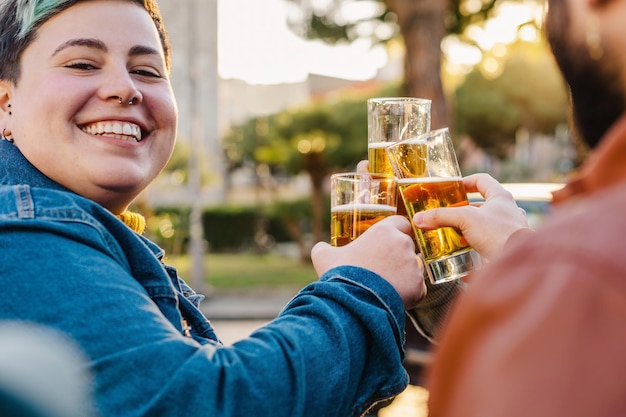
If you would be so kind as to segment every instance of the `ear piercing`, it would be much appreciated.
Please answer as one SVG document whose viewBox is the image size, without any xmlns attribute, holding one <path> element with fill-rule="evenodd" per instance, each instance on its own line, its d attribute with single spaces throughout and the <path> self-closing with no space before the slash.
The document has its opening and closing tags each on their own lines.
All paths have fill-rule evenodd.
<svg viewBox="0 0 626 417">
<path fill-rule="evenodd" d="M 2 140 L 5 140 L 11 143 L 15 142 L 11 134 L 8 135 L 8 136 L 5 134 L 6 130 L 6 128 L 3 128 L 2 133 L 2 137 L 1 135 Z"/>
<path fill-rule="evenodd" d="M 2 140 L 6 140 L 8 142 L 13 143 L 14 141 L 12 134 L 7 135 L 6 132 L 6 128 L 3 128 L 2 132 L 1 137 Z M 8 109 L 11 109 L 12 105 L 8 103 L 7 107 Z M 12 111 L 10 110 L 8 112 L 9 115 L 12 115 Z"/>
</svg>

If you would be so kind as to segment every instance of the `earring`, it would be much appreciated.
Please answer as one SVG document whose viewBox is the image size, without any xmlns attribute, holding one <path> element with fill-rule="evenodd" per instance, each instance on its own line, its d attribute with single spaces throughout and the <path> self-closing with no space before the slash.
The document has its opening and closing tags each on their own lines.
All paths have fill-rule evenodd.
<svg viewBox="0 0 626 417">
<path fill-rule="evenodd" d="M 599 24 L 597 16 L 592 15 L 588 20 L 586 38 L 586 42 L 589 53 L 590 59 L 597 61 L 603 57 L 604 53 L 602 46 L 601 37 L 599 29 Z"/>
<path fill-rule="evenodd" d="M 12 115 L 12 111 L 10 109 L 8 113 L 10 115 Z M 10 104 L 8 104 L 8 108 L 11 109 L 12 105 Z"/>
<path fill-rule="evenodd" d="M 8 142 L 13 143 L 14 141 L 12 135 L 7 136 L 5 133 L 6 132 L 6 128 L 3 128 L 2 135 L 2 140 L 6 140 Z"/>
</svg>

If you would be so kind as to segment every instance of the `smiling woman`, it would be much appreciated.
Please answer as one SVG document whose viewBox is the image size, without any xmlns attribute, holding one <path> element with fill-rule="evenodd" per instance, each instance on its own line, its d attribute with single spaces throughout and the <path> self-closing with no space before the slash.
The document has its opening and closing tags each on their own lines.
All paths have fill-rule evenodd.
<svg viewBox="0 0 626 417">
<path fill-rule="evenodd" d="M 0 130 L 5 140 L 0 140 L 0 245 L 4 261 L 0 263 L 0 320 L 26 321 L 59 331 L 73 340 L 89 360 L 87 369 L 94 377 L 94 397 L 98 416 L 223 416 L 266 415 L 290 417 L 362 415 L 373 403 L 401 392 L 408 380 L 402 366 L 404 311 L 422 297 L 423 275 L 416 261 L 408 220 L 398 217 L 380 222 L 360 238 L 358 244 L 335 248 L 319 245 L 311 256 L 315 273 L 277 318 L 234 346 L 224 346 L 198 305 L 203 298 L 186 285 L 174 268 L 164 263 L 164 252 L 142 234 L 143 218 L 126 209 L 166 165 L 175 142 L 177 109 L 169 78 L 169 43 L 156 4 L 151 0 L 0 0 Z M 259 269 L 250 269 L 250 279 L 261 277 Z M 283 265 L 279 273 L 297 274 Z"/>
<path fill-rule="evenodd" d="M 82 18 L 77 20 L 69 13 L 56 14 L 37 30 L 39 37 L 24 48 L 20 56 L 21 64 L 18 80 L 0 83 L 0 96 L 5 104 L 10 103 L 13 109 L 9 129 L 17 146 L 27 159 L 49 178 L 71 190 L 97 202 L 115 213 L 122 213 L 140 192 L 163 169 L 173 149 L 177 119 L 174 98 L 168 78 L 165 54 L 157 28 L 148 14 L 134 3 L 117 1 L 109 5 L 101 1 L 97 7 L 86 2 L 79 2 L 71 8 Z M 119 28 L 115 32 L 90 22 L 99 19 L 114 19 Z M 72 31 L 62 30 L 71 23 Z M 41 98 L 34 103 L 29 97 Z"/>
</svg>

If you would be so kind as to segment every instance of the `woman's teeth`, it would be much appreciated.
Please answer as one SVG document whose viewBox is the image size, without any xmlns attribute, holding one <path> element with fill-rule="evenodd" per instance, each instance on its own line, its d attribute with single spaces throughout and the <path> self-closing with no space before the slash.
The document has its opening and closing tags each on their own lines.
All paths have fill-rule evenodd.
<svg viewBox="0 0 626 417">
<path fill-rule="evenodd" d="M 88 125 L 82 127 L 82 130 L 89 134 L 107 136 L 117 138 L 117 139 L 140 142 L 142 139 L 140 127 L 134 124 L 126 122 L 110 121 L 99 122 Z"/>
</svg>

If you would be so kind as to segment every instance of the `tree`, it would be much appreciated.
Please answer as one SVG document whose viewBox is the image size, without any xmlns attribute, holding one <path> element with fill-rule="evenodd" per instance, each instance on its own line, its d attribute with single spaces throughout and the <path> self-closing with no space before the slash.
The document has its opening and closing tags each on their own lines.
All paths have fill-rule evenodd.
<svg viewBox="0 0 626 417">
<path fill-rule="evenodd" d="M 508 47 L 510 51 L 503 65 L 502 72 L 495 78 L 481 67 L 475 68 L 467 77 L 464 83 L 456 90 L 453 100 L 456 133 L 469 135 L 477 145 L 491 154 L 501 158 L 506 157 L 508 148 L 515 142 L 516 132 L 523 127 L 531 133 L 554 133 L 556 127 L 567 122 L 568 110 L 568 96 L 565 84 L 552 57 L 544 43 L 533 43 L 519 42 Z"/>
<path fill-rule="evenodd" d="M 367 154 L 367 112 L 366 97 L 348 97 L 331 104 L 324 102 L 314 102 L 304 107 L 293 109 L 288 109 L 267 117 L 253 119 L 239 126 L 233 127 L 231 132 L 222 139 L 231 170 L 253 160 L 255 164 L 266 164 L 274 174 L 283 170 L 285 174 L 297 174 L 303 171 L 307 173 L 311 181 L 312 197 L 311 195 L 312 231 L 316 241 L 324 240 L 327 231 L 323 229 L 325 215 L 327 215 L 323 185 L 329 173 L 354 168 L 357 162 L 363 159 Z M 293 233 L 294 239 L 299 239 L 298 233 Z"/>
<path fill-rule="evenodd" d="M 332 0 L 326 8 L 314 7 L 314 0 L 288 0 L 296 6 L 297 13 L 291 20 L 291 25 L 294 31 L 308 38 L 319 39 L 330 42 L 352 41 L 359 37 L 366 37 L 375 42 L 386 42 L 399 33 L 405 45 L 405 72 L 403 94 L 408 96 L 428 98 L 432 100 L 432 119 L 431 126 L 435 128 L 448 126 L 448 117 L 446 103 L 441 80 L 441 42 L 448 33 L 461 34 L 468 25 L 487 18 L 498 2 L 504 0 L 415 0 Z M 378 5 L 370 15 L 353 20 L 348 20 L 343 12 L 347 6 L 365 2 Z"/>
</svg>

